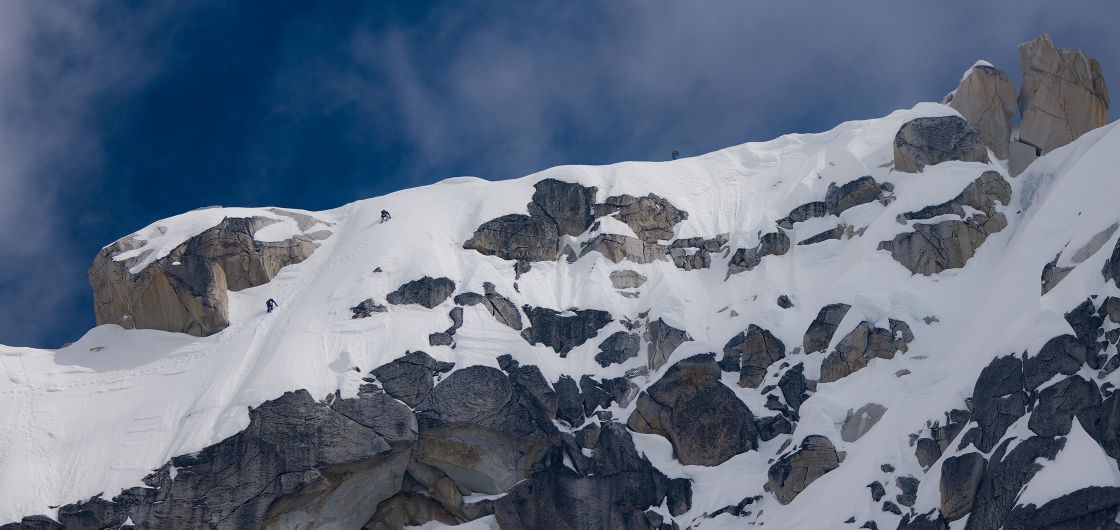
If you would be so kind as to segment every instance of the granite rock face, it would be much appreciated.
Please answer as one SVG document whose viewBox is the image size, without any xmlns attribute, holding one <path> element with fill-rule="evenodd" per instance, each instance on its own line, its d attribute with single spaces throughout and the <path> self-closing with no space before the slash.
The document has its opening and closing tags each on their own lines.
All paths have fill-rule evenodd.
<svg viewBox="0 0 1120 530">
<path fill-rule="evenodd" d="M 802 441 L 798 449 L 783 456 L 768 469 L 768 487 L 781 504 L 789 504 L 813 482 L 825 474 L 839 467 L 840 458 L 833 445 L 827 437 L 812 434 Z"/>
<path fill-rule="evenodd" d="M 827 350 L 834 335 L 840 323 L 851 307 L 850 305 L 841 303 L 826 305 L 819 312 L 806 331 L 803 341 L 803 352 L 810 353 Z"/>
<path fill-rule="evenodd" d="M 1005 206 L 1010 203 L 1011 190 L 1009 185 L 996 171 L 987 171 L 971 183 L 955 198 L 945 203 L 929 206 L 918 211 L 905 213 L 901 217 L 904 221 L 929 219 L 942 215 L 959 215 L 963 220 L 945 220 L 935 224 L 917 223 L 913 225 L 914 231 L 901 233 L 892 240 L 881 242 L 878 248 L 890 252 L 893 258 L 913 273 L 929 276 L 946 270 L 964 267 L 990 235 L 1000 231 L 1008 225 L 1005 215 L 996 209 L 997 202 Z"/>
<path fill-rule="evenodd" d="M 454 363 L 437 361 L 424 351 L 407 352 L 403 357 L 374 369 L 372 373 L 388 395 L 400 400 L 410 407 L 414 407 L 428 397 L 434 385 L 432 378 L 438 374 L 448 372 L 454 367 Z"/>
<path fill-rule="evenodd" d="M 778 256 L 786 254 L 790 247 L 790 238 L 780 229 L 775 232 L 763 235 L 756 246 L 752 248 L 739 248 L 732 256 L 729 266 L 728 276 L 742 272 L 749 271 L 758 266 L 766 256 Z"/>
<path fill-rule="evenodd" d="M 600 330 L 613 320 L 609 312 L 598 310 L 576 310 L 568 312 L 562 312 L 547 308 L 524 306 L 524 311 L 531 325 L 520 332 L 522 337 L 531 344 L 545 344 L 563 357 L 574 348 L 579 346 L 597 335 Z"/>
<path fill-rule="evenodd" d="M 821 368 L 820 382 L 824 383 L 838 380 L 865 367 L 875 358 L 892 359 L 897 352 L 907 352 L 907 343 L 914 338 L 907 324 L 892 319 L 890 328 L 878 328 L 866 321 L 860 323 L 847 335 L 838 342 L 835 350 L 824 359 Z"/>
<path fill-rule="evenodd" d="M 639 396 L 636 410 L 628 420 L 628 427 L 635 432 L 662 435 L 673 444 L 675 457 L 683 464 L 718 465 L 735 455 L 757 448 L 758 433 L 752 412 L 732 391 L 720 382 L 720 370 L 711 354 L 702 354 L 681 361 L 669 368 L 663 377 Z"/>
<path fill-rule="evenodd" d="M 647 367 L 654 372 L 659 369 L 666 363 L 673 352 L 683 343 L 694 340 L 685 330 L 678 329 L 670 325 L 660 318 L 648 323 L 645 330 L 644 337 L 648 344 L 647 349 Z"/>
<path fill-rule="evenodd" d="M 528 206 L 529 215 L 521 214 L 508 214 L 483 223 L 463 247 L 504 259 L 524 262 L 550 261 L 556 259 L 559 251 L 558 245 L 560 235 L 579 235 L 593 222 L 592 211 L 596 188 L 550 179 L 545 179 L 535 184 L 535 191 Z"/>
<path fill-rule="evenodd" d="M 740 371 L 739 385 L 748 388 L 756 388 L 763 382 L 769 366 L 785 357 L 785 345 L 768 331 L 752 323 L 746 331 L 740 333 L 734 337 L 724 346 L 720 367 L 727 371 Z"/>
<path fill-rule="evenodd" d="M 980 133 L 981 140 L 995 155 L 998 159 L 1007 160 L 1011 154 L 1009 145 L 1012 129 L 1011 119 L 1017 109 L 1016 92 L 1014 83 L 1004 72 L 987 63 L 982 64 L 978 63 L 967 72 L 955 90 L 946 96 L 943 102 L 955 109 Z"/>
<path fill-rule="evenodd" d="M 203 336 L 215 334 L 229 325 L 228 291 L 236 291 L 268 283 L 283 267 L 303 261 L 318 247 L 317 239 L 325 234 L 297 235 L 290 239 L 274 242 L 257 241 L 254 237 L 257 231 L 279 221 L 265 217 L 225 218 L 215 226 L 189 239 L 135 273 L 129 270 L 143 262 L 152 250 L 117 262 L 117 256 L 142 246 L 145 242 L 132 235 L 121 239 L 99 252 L 87 273 L 94 292 L 94 307 L 97 324 L 117 324 L 127 328 L 154 329 Z M 310 228 L 313 222 L 301 214 L 297 219 L 303 227 Z M 285 210 L 275 210 L 277 214 L 287 215 Z"/>
<path fill-rule="evenodd" d="M 443 303 L 455 291 L 455 282 L 446 277 L 436 278 L 425 276 L 419 279 L 408 282 L 386 296 L 386 300 L 389 304 L 396 305 L 416 304 L 426 308 L 431 309 Z"/>
<path fill-rule="evenodd" d="M 894 166 L 897 171 L 913 173 L 919 172 L 926 166 L 952 160 L 968 161 L 988 163 L 987 148 L 983 142 L 979 132 L 963 119 L 957 116 L 916 118 L 904 124 L 895 136 L 894 145 Z"/>
<path fill-rule="evenodd" d="M 1049 36 L 1045 34 L 1018 47 L 1023 75 L 1022 87 L 1018 103 L 1022 118 L 1019 130 L 1019 141 L 1041 150 L 1043 154 L 1069 143 L 1083 134 L 1107 123 L 1109 96 L 1099 61 L 1089 58 L 1082 50 L 1056 48 Z"/>
</svg>

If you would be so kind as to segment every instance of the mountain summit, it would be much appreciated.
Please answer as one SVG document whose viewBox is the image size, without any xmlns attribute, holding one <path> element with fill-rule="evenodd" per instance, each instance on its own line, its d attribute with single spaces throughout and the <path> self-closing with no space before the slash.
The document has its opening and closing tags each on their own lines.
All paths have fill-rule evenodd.
<svg viewBox="0 0 1120 530">
<path fill-rule="evenodd" d="M 1024 91 L 1017 95 L 1007 73 L 978 61 L 945 99 L 819 133 L 790 135 L 669 162 L 559 167 L 502 183 L 462 177 L 318 212 L 276 208 L 206 208 L 159 221 L 102 249 L 89 270 L 98 325 L 77 342 L 58 350 L 0 347 L 4 407 L 0 407 L 0 516 L 11 529 L 443 528 L 483 529 L 863 528 L 936 529 L 1118 528 L 1120 459 L 1120 210 L 1115 209 L 1120 130 L 1104 123 L 1109 99 L 1099 63 L 1042 37 L 1021 46 Z"/>
</svg>

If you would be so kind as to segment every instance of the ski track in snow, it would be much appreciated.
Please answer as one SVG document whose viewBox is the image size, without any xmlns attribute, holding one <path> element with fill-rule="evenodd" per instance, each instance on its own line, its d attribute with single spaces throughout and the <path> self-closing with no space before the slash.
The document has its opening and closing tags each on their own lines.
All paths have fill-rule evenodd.
<svg viewBox="0 0 1120 530">
<path fill-rule="evenodd" d="M 865 484 L 880 477 L 880 463 L 921 478 L 907 437 L 952 408 L 962 408 L 980 370 L 995 356 L 1036 349 L 1050 337 L 1071 331 L 1061 316 L 1091 293 L 1120 294 L 1114 285 L 1102 290 L 1100 270 L 1119 236 L 1115 234 L 1046 296 L 1038 295 L 1041 269 L 1068 242 L 1072 250 L 1120 219 L 1114 200 L 1115 173 L 1120 131 L 1110 124 L 1043 158 L 1011 183 L 1014 198 L 1005 209 L 1009 227 L 990 237 L 964 268 L 928 277 L 912 275 L 876 245 L 909 228 L 895 221 L 897 215 L 950 199 L 985 170 L 1007 171 L 998 164 L 945 162 L 917 174 L 893 173 L 891 143 L 899 126 L 911 118 L 955 113 L 938 104 L 922 104 L 880 119 L 845 123 L 826 133 L 788 136 L 665 163 L 629 162 L 600 167 L 563 166 L 508 182 L 458 178 L 313 214 L 334 231 L 306 261 L 285 268 L 268 284 L 230 294 L 230 328 L 206 338 L 108 325 L 95 328 L 74 344 L 54 351 L 0 346 L 0 422 L 0 520 L 9 521 L 102 492 L 111 497 L 176 455 L 197 451 L 246 427 L 249 407 L 302 387 L 319 399 L 335 391 L 353 397 L 366 372 L 411 350 L 424 350 L 441 361 L 496 366 L 496 356 L 508 352 L 523 364 L 536 364 L 551 382 L 562 374 L 616 377 L 645 362 L 645 345 L 637 359 L 602 369 L 593 359 L 601 339 L 622 328 L 618 320 L 650 309 L 650 320 L 662 319 L 692 334 L 661 371 L 692 354 L 715 351 L 752 322 L 769 330 L 792 351 L 821 306 L 840 301 L 853 306 L 834 336 L 834 344 L 863 319 L 885 325 L 887 317 L 908 321 L 916 337 L 908 353 L 879 361 L 839 381 L 825 384 L 803 405 L 793 444 L 810 434 L 826 434 L 847 457 L 840 468 L 823 476 L 786 507 L 765 493 L 750 518 L 723 516 L 701 522 L 704 529 L 742 528 L 749 521 L 767 522 L 766 528 L 825 528 L 851 516 L 885 525 L 894 519 L 869 502 Z M 796 243 L 834 226 L 837 219 L 801 223 L 788 232 L 793 243 L 787 255 L 766 257 L 756 269 L 726 278 L 727 257 L 714 253 L 712 269 L 684 272 L 669 262 L 613 264 L 593 252 L 576 262 L 539 262 L 515 284 L 511 263 L 461 248 L 480 223 L 507 213 L 524 213 L 535 182 L 549 177 L 598 187 L 598 201 L 615 194 L 658 194 L 690 214 L 676 229 L 676 238 L 730 234 L 729 249 L 750 248 L 795 206 L 822 198 L 829 183 L 843 184 L 865 175 L 894 184 L 897 200 L 886 206 L 874 202 L 843 212 L 841 221 L 868 230 L 860 237 L 799 247 Z M 425 275 L 455 279 L 457 292 L 480 291 L 487 280 L 516 305 L 607 309 L 616 321 L 563 359 L 543 345 L 531 346 L 478 306 L 465 308 L 456 349 L 428 346 L 427 334 L 447 328 L 450 299 L 433 310 L 401 305 L 367 319 L 351 320 L 349 308 L 370 297 L 379 302 L 400 285 Z M 715 467 L 681 466 L 664 437 L 634 434 L 636 444 L 665 474 L 695 480 L 692 510 L 676 520 L 686 522 L 760 491 L 781 437 Z M 890 408 L 877 425 L 856 443 L 841 442 L 838 430 L 847 412 L 871 401 Z M 610 271 L 635 269 L 649 278 L 637 299 L 620 297 L 610 286 Z M 739 388 L 733 373 L 723 380 L 759 416 L 769 415 L 757 390 Z M 918 513 L 936 506 L 939 500 L 934 470 L 919 489 Z M 806 362 L 806 376 L 817 375 L 823 354 L 793 354 L 785 362 Z M 172 218 L 153 225 L 172 225 L 169 234 L 187 238 L 200 227 L 177 228 Z M 777 308 L 775 298 L 790 295 L 794 309 Z M 378 211 L 390 209 L 394 220 L 380 225 Z M 280 302 L 274 314 L 263 311 L 268 297 Z M 614 405 L 615 417 L 625 421 L 631 411 Z M 645 387 L 660 373 L 636 381 Z M 762 386 L 777 382 L 773 369 Z M 473 527 L 492 528 L 485 519 Z"/>
</svg>

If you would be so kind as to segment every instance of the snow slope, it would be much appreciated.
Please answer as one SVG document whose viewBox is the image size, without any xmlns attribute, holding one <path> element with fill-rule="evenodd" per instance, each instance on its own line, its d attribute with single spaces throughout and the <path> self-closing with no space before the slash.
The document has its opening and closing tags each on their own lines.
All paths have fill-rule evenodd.
<svg viewBox="0 0 1120 530">
<path fill-rule="evenodd" d="M 467 307 L 455 348 L 428 346 L 427 334 L 447 329 L 450 300 L 434 310 L 402 305 L 372 318 L 352 320 L 349 308 L 366 298 L 382 299 L 401 284 L 424 275 L 454 278 L 458 291 L 480 291 L 490 281 L 517 305 L 606 309 L 617 319 L 598 334 L 600 338 L 623 328 L 617 320 L 647 311 L 692 335 L 661 370 L 694 353 L 717 351 L 751 322 L 769 330 L 792 350 L 822 306 L 839 301 L 853 306 L 835 334 L 834 343 L 863 319 L 886 326 L 888 317 L 909 323 L 916 337 L 907 352 L 820 387 L 802 407 L 793 444 L 810 434 L 828 435 L 847 458 L 786 507 L 767 495 L 748 520 L 724 515 L 703 523 L 704 529 L 741 528 L 745 521 L 765 521 L 767 528 L 826 528 L 851 516 L 893 528 L 899 518 L 870 503 L 865 485 L 878 477 L 881 463 L 921 477 L 908 437 L 952 408 L 963 408 L 980 371 L 996 356 L 1036 349 L 1052 336 L 1072 332 L 1062 316 L 1092 293 L 1120 295 L 1114 285 L 1102 286 L 1100 271 L 1118 236 L 1111 233 L 1100 251 L 1087 256 L 1052 292 L 1039 295 L 1039 272 L 1062 248 L 1078 249 L 1120 220 L 1115 202 L 1120 151 L 1120 129 L 1107 125 L 1044 157 L 1014 180 L 999 165 L 947 161 L 914 175 L 892 171 L 892 139 L 901 124 L 916 117 L 956 114 L 949 106 L 923 104 L 878 119 L 845 123 L 825 133 L 793 135 L 669 162 L 557 167 L 516 180 L 496 182 L 463 176 L 314 214 L 334 231 L 306 261 L 285 268 L 268 284 L 230 294 L 230 327 L 210 338 L 101 325 L 65 349 L 45 350 L 0 346 L 0 481 L 0 522 L 49 511 L 49 507 L 139 484 L 142 477 L 175 455 L 194 452 L 247 426 L 247 409 L 292 389 L 305 388 L 319 398 L 340 390 L 343 397 L 355 395 L 364 373 L 413 349 L 460 367 L 478 364 L 496 366 L 496 356 L 509 352 L 523 364 L 536 364 L 551 382 L 562 374 L 616 377 L 645 362 L 643 356 L 603 369 L 593 360 L 599 340 L 589 341 L 562 358 L 545 345 L 531 346 L 479 306 Z M 538 262 L 515 282 L 509 262 L 462 248 L 482 222 L 508 213 L 524 213 L 535 182 L 551 178 L 598 187 L 598 200 L 620 194 L 663 196 L 690 216 L 676 227 L 675 238 L 728 234 L 730 249 L 754 247 L 795 206 L 822 198 L 829 183 L 842 184 L 864 175 L 893 184 L 896 200 L 884 206 L 876 201 L 842 212 L 843 223 L 867 230 L 860 236 L 799 247 L 795 243 L 834 226 L 836 219 L 808 221 L 787 232 L 794 244 L 786 255 L 766 257 L 756 269 L 727 277 L 727 258 L 714 256 L 711 269 L 682 271 L 669 262 L 613 264 L 594 253 L 576 261 Z M 1009 226 L 989 238 L 965 267 L 931 276 L 913 275 L 877 245 L 909 229 L 895 219 L 902 213 L 949 200 L 986 169 L 996 169 L 1012 184 L 1012 203 L 1003 209 Z M 762 489 L 771 462 L 784 436 L 713 467 L 680 465 L 664 437 L 634 434 L 638 446 L 666 475 L 694 479 L 693 509 L 676 520 L 683 525 Z M 853 444 L 840 441 L 839 429 L 848 411 L 871 401 L 887 405 L 888 411 L 872 430 Z M 160 221 L 170 235 L 158 245 L 168 249 L 222 219 L 196 216 Z M 650 278 L 636 298 L 621 297 L 610 285 L 610 271 L 632 269 Z M 1066 466 L 1054 464 L 1043 471 L 1058 490 L 1023 494 L 1035 502 L 1082 487 L 1074 477 L 1061 481 Z M 738 374 L 724 374 L 724 381 L 756 414 L 767 413 L 759 391 L 737 387 Z M 924 480 L 916 507 L 920 513 L 938 505 L 937 480 Z M 1111 464 L 1113 474 L 1095 473 L 1084 481 L 1118 485 L 1116 462 L 1097 450 L 1093 462 Z M 786 363 L 806 362 L 806 376 L 816 379 L 823 353 L 785 358 Z M 782 310 L 774 300 L 788 294 L 795 307 Z M 263 312 L 268 297 L 281 303 L 275 314 Z M 627 226 L 612 222 L 601 229 L 624 234 Z M 382 208 L 393 213 L 391 224 L 378 223 Z M 614 409 L 615 417 L 625 419 L 630 411 Z M 1120 385 L 1120 370 L 1106 380 Z"/>
</svg>

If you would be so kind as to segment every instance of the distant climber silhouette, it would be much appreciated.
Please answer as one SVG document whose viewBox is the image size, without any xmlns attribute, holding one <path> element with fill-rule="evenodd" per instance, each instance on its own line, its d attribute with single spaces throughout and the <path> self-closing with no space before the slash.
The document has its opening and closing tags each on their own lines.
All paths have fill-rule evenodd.
<svg viewBox="0 0 1120 530">
<path fill-rule="evenodd" d="M 678 150 L 674 149 L 671 154 L 672 160 L 676 160 L 679 158 L 679 154 Z"/>
<path fill-rule="evenodd" d="M 271 298 L 266 301 L 266 303 L 267 313 L 271 313 L 277 306 L 278 308 L 278 303 L 273 299 Z"/>
<path fill-rule="evenodd" d="M 391 219 L 391 217 L 390 213 L 386 210 L 382 210 L 381 213 L 381 222 L 383 223 Z"/>
</svg>

